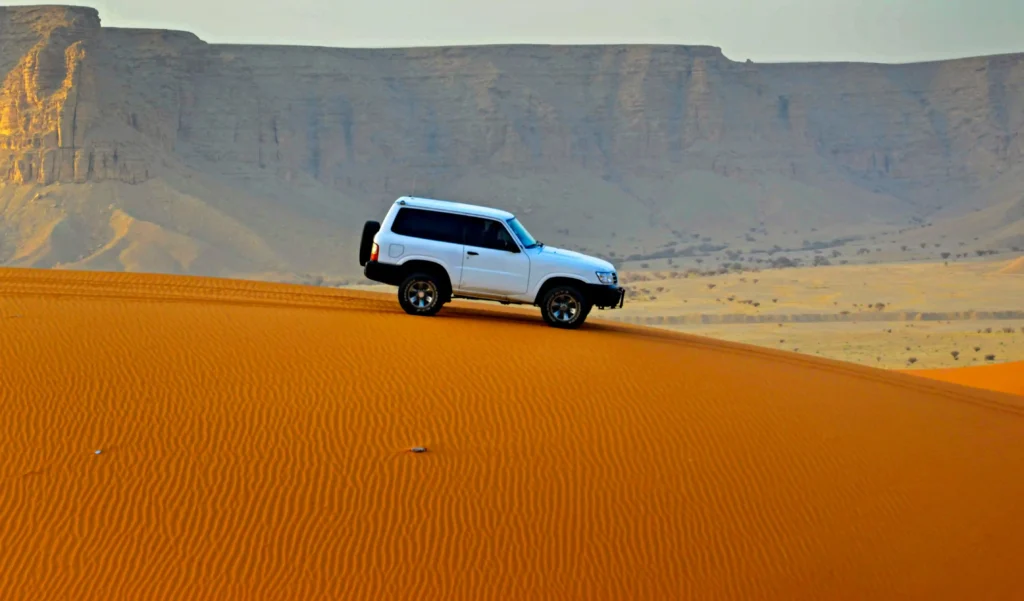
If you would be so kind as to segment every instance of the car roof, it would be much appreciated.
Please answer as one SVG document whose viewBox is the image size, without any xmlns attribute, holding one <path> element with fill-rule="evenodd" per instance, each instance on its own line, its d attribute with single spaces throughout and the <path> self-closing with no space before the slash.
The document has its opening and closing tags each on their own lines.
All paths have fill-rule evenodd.
<svg viewBox="0 0 1024 601">
<path fill-rule="evenodd" d="M 501 220 L 507 220 L 515 217 L 512 213 L 502 210 L 483 206 L 457 202 L 426 198 L 405 196 L 396 200 L 396 204 L 403 204 L 412 207 L 476 215 L 476 216 L 493 218 Z"/>
</svg>

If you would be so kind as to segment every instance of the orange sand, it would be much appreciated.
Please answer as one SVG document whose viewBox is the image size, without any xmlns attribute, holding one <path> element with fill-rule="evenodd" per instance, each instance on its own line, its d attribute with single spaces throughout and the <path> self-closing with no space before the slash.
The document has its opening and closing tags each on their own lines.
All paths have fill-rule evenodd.
<svg viewBox="0 0 1024 601">
<path fill-rule="evenodd" d="M 1024 537 L 1024 409 L 1016 397 L 863 367 L 677 334 L 594 322 L 573 333 L 548 328 L 533 311 L 500 311 L 464 304 L 429 320 L 402 314 L 392 296 L 247 282 L 145 275 L 0 269 L 0 600 L 199 600 L 780 599 L 1019 599 L 1024 587 L 1020 542 Z M 430 447 L 425 455 L 405 452 L 414 444 Z"/>
<path fill-rule="evenodd" d="M 997 364 L 970 367 L 927 370 L 908 370 L 903 372 L 958 384 L 1024 396 L 1024 362 L 1009 362 Z"/>
</svg>

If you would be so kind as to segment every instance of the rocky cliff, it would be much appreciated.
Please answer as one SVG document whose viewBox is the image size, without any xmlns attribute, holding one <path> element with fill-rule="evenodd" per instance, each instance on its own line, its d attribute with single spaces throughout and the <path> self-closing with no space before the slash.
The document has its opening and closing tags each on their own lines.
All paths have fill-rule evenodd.
<svg viewBox="0 0 1024 601">
<path fill-rule="evenodd" d="M 717 48 L 670 46 L 498 46 L 377 50 L 209 45 L 189 33 L 105 28 L 93 8 L 47 7 L 0 8 L 0 171 L 4 237 L 0 260 L 10 264 L 71 265 L 212 273 L 257 271 L 351 273 L 355 262 L 350 236 L 398 195 L 412 193 L 508 206 L 523 213 L 541 236 L 611 254 L 645 256 L 674 243 L 701 237 L 754 249 L 838 237 L 844 232 L 879 233 L 938 220 L 977 219 L 976 210 L 1000 216 L 1021 201 L 1024 112 L 1024 55 L 982 57 L 922 64 L 757 64 L 732 62 Z M 995 246 L 1021 243 L 1024 228 L 996 217 L 978 226 Z"/>
</svg>

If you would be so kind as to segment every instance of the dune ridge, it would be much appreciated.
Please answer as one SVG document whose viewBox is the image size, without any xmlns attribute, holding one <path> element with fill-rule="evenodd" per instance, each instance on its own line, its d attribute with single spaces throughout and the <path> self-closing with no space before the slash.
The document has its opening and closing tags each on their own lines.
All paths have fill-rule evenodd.
<svg viewBox="0 0 1024 601">
<path fill-rule="evenodd" d="M 924 370 L 905 370 L 906 373 L 962 385 L 1018 395 L 1024 398 L 1024 361 L 1015 361 L 990 365 Z"/>
<path fill-rule="evenodd" d="M 1024 470 L 1024 408 L 1014 396 L 786 353 L 600 321 L 571 334 L 546 327 L 533 312 L 454 305 L 432 320 L 404 316 L 392 295 L 196 277 L 7 269 L 0 271 L 0 576 L 2 599 L 711 599 L 1014 598 L 1024 586 L 1015 557 L 1024 526 L 1024 482 L 1010 476 Z"/>
<path fill-rule="evenodd" d="M 1008 262 L 998 273 L 1009 274 L 1024 274 L 1024 256 Z"/>
</svg>

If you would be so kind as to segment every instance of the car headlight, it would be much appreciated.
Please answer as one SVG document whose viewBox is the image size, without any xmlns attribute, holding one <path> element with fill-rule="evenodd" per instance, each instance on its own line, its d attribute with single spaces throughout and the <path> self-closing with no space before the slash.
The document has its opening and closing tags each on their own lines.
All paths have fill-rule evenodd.
<svg viewBox="0 0 1024 601">
<path fill-rule="evenodd" d="M 609 285 L 613 284 L 617 284 L 617 279 L 616 274 L 613 270 L 612 272 L 596 272 L 597 277 L 599 281 L 603 284 Z"/>
</svg>

